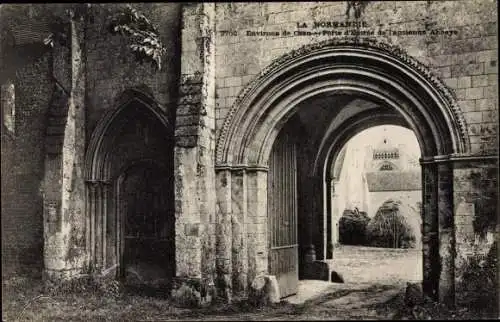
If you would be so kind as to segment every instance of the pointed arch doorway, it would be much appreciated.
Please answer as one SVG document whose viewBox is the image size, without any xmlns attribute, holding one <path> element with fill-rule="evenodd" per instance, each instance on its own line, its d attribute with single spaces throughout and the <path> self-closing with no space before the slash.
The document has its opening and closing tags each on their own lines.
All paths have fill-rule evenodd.
<svg viewBox="0 0 500 322">
<path fill-rule="evenodd" d="M 173 133 L 166 116 L 150 96 L 131 90 L 123 95 L 117 108 L 110 112 L 99 122 L 94 131 L 86 155 L 87 196 L 86 200 L 87 218 L 87 245 L 89 245 L 89 263 L 92 270 L 113 274 L 128 285 L 145 287 L 166 288 L 170 289 L 175 272 L 175 228 L 173 178 Z"/>
</svg>

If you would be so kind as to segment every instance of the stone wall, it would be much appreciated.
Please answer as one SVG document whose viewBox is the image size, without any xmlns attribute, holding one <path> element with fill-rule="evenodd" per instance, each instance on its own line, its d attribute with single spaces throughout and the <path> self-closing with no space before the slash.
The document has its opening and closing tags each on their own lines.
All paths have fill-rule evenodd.
<svg viewBox="0 0 500 322">
<path fill-rule="evenodd" d="M 6 276 L 15 273 L 28 273 L 40 276 L 43 265 L 43 239 L 42 194 L 41 190 L 44 171 L 44 154 L 46 123 L 46 116 L 53 88 L 53 84 L 50 75 L 50 53 L 47 53 L 35 60 L 28 59 L 22 62 L 18 67 L 14 82 L 15 90 L 15 132 L 7 137 L 2 134 L 2 271 Z"/>
<path fill-rule="evenodd" d="M 498 243 L 498 161 L 493 161 L 480 163 L 464 162 L 455 163 L 453 174 L 453 194 L 455 214 L 454 218 L 456 241 L 455 278 L 458 297 L 456 301 L 463 303 L 471 302 L 475 305 L 479 305 L 483 302 L 491 300 L 491 297 L 497 297 L 494 303 L 498 303 L 498 273 L 488 265 L 498 265 L 498 257 L 493 248 L 494 243 Z M 476 278 L 470 279 L 471 274 Z M 474 298 L 479 301 L 474 303 Z M 477 267 L 472 265 L 479 263 Z"/>
<path fill-rule="evenodd" d="M 87 118 L 87 139 L 91 134 L 97 123 L 107 111 L 116 107 L 116 100 L 126 89 L 135 88 L 141 90 L 154 97 L 173 121 L 175 107 L 177 96 L 179 76 L 180 48 L 179 28 L 180 20 L 180 3 L 158 4 L 149 3 L 143 4 L 138 3 L 132 5 L 152 21 L 158 28 L 162 42 L 168 49 L 162 65 L 162 70 L 158 71 L 152 64 L 146 63 L 141 64 L 136 61 L 125 36 L 111 34 L 108 29 L 111 16 L 126 4 L 94 4 L 91 13 L 94 20 L 87 27 L 86 34 L 87 86 L 87 96 L 86 107 L 88 111 Z"/>
<path fill-rule="evenodd" d="M 106 112 L 117 107 L 117 100 L 126 89 L 134 88 L 153 96 L 169 117 L 173 137 L 174 111 L 177 98 L 180 42 L 179 36 L 180 4 L 133 4 L 158 26 L 161 39 L 168 49 L 160 72 L 151 65 L 136 62 L 125 38 L 108 32 L 108 24 L 112 16 L 123 5 L 95 4 L 90 8 L 88 21 L 78 20 L 76 27 L 67 29 L 77 34 L 67 34 L 69 42 L 67 47 L 55 44 L 53 50 L 41 42 L 48 34 L 47 17 L 37 19 L 38 15 L 47 15 L 47 10 L 69 22 L 64 5 L 26 6 L 4 11 L 6 19 L 14 21 L 14 43 L 20 43 L 24 47 L 15 46 L 9 60 L 1 65 L 9 64 L 8 75 L 16 75 L 16 136 L 1 138 L 8 143 L 2 149 L 2 167 L 9 165 L 10 170 L 2 172 L 2 227 L 2 260 L 7 262 L 4 271 L 18 272 L 33 268 L 40 274 L 43 267 L 53 270 L 81 270 L 86 257 L 84 240 L 85 236 L 83 162 L 86 145 L 96 125 Z M 27 9 L 41 25 L 18 22 L 20 16 L 26 15 Z M 43 228 L 44 193 L 48 227 Z M 44 247 L 43 231 L 47 234 Z M 23 227 L 23 234 L 19 234 L 19 227 Z M 43 263 L 43 252 L 48 262 Z M 45 52 L 44 58 L 37 58 Z"/>
<path fill-rule="evenodd" d="M 429 33 L 425 36 L 379 36 L 379 40 L 401 46 L 412 56 L 426 64 L 456 92 L 460 107 L 465 114 L 471 136 L 472 152 L 477 153 L 494 151 L 497 129 L 497 76 L 498 72 L 496 32 L 497 28 L 496 1 L 456 1 L 421 1 L 367 2 L 361 17 L 370 27 L 378 30 L 382 24 L 384 29 L 399 30 L 428 30 L 439 29 L 456 30 L 459 34 L 450 36 L 436 36 Z M 333 37 L 334 36 L 293 36 L 293 32 L 297 30 L 297 23 L 305 22 L 311 27 L 313 21 L 345 21 L 346 2 L 325 2 L 277 3 L 229 3 L 217 4 L 217 31 L 216 37 L 217 47 L 216 53 L 217 73 L 217 129 L 219 130 L 236 97 L 252 78 L 279 56 L 305 45 Z M 281 31 L 286 29 L 292 33 L 289 37 L 272 37 L 246 36 L 246 31 Z M 220 31 L 229 31 L 238 35 L 224 34 Z M 310 27 L 306 31 L 315 31 Z"/>
<path fill-rule="evenodd" d="M 216 203 L 216 181 L 214 168 L 215 148 L 215 96 L 214 31 L 215 13 L 213 4 L 192 4 L 182 6 L 182 25 L 181 79 L 179 87 L 179 98 L 176 113 L 175 148 L 174 154 L 176 237 L 176 281 L 173 292 L 174 299 L 181 304 L 210 302 L 216 295 L 231 300 L 230 284 L 227 280 L 229 267 L 230 248 L 225 247 L 228 236 L 226 230 L 229 224 L 227 208 Z"/>
</svg>

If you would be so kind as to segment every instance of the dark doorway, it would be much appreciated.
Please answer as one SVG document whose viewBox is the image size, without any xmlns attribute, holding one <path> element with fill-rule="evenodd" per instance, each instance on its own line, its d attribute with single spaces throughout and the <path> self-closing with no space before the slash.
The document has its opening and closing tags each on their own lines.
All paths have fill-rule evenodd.
<svg viewBox="0 0 500 322">
<path fill-rule="evenodd" d="M 174 219 L 169 208 L 168 192 L 170 182 L 167 172 L 156 164 L 151 162 L 142 162 L 129 168 L 124 175 L 120 190 L 120 214 L 123 219 L 121 261 L 121 276 L 127 285 L 138 286 L 163 287 L 170 288 L 175 269 Z"/>
</svg>

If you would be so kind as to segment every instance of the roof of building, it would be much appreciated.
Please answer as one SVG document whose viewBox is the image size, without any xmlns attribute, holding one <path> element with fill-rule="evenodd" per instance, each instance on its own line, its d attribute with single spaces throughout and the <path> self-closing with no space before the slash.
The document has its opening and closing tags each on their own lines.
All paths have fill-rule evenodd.
<svg viewBox="0 0 500 322">
<path fill-rule="evenodd" d="M 366 176 L 369 192 L 385 191 L 396 191 L 421 190 L 421 171 L 382 171 L 380 172 L 367 172 Z"/>
</svg>

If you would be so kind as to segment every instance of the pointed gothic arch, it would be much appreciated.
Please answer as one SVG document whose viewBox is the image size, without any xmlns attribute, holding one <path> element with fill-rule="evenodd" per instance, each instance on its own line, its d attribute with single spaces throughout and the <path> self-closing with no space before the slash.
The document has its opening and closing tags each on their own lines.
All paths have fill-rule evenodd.
<svg viewBox="0 0 500 322">
<path fill-rule="evenodd" d="M 110 173 L 106 172 L 106 168 L 104 165 L 107 146 L 111 140 L 109 134 L 113 132 L 113 127 L 124 113 L 132 106 L 139 106 L 143 109 L 141 113 L 148 114 L 159 122 L 164 127 L 166 131 L 172 131 L 172 125 L 170 125 L 166 115 L 151 95 L 137 89 L 129 89 L 121 94 L 116 100 L 113 108 L 105 114 L 103 118 L 97 124 L 90 138 L 86 153 L 85 168 L 85 178 L 87 181 L 100 180 L 109 180 Z"/>
<path fill-rule="evenodd" d="M 164 112 L 151 96 L 139 90 L 131 89 L 123 93 L 116 101 L 115 107 L 100 120 L 93 131 L 86 153 L 85 166 L 87 229 L 87 245 L 89 245 L 89 261 L 91 268 L 97 270 L 114 269 L 118 278 L 124 278 L 126 269 L 130 263 L 125 261 L 127 248 L 135 248 L 136 255 L 144 252 L 126 240 L 128 217 L 134 215 L 131 211 L 140 211 L 146 226 L 150 220 L 163 226 L 154 228 L 152 232 L 144 230 L 143 235 L 149 233 L 155 235 L 148 237 L 155 239 L 152 243 L 163 246 L 161 253 L 166 253 L 168 258 L 163 260 L 164 264 L 153 262 L 157 266 L 166 265 L 163 271 L 168 272 L 165 283 L 170 283 L 175 271 L 174 219 L 173 196 L 173 130 Z M 154 183 L 138 182 L 145 179 L 143 173 L 155 173 L 149 176 Z M 151 184 L 161 187 L 162 191 L 148 191 Z M 136 265 L 149 265 L 148 259 L 155 259 L 152 255 L 142 261 Z M 126 182 L 135 177 L 137 190 Z M 159 231 L 166 231 L 168 236 L 159 235 Z M 150 207 L 140 207 L 144 203 L 149 203 Z M 143 274 L 135 269 L 134 274 Z M 130 194 L 132 199 L 126 200 Z M 146 248 L 154 246 L 147 244 Z"/>
</svg>

